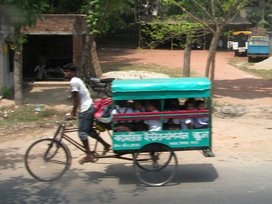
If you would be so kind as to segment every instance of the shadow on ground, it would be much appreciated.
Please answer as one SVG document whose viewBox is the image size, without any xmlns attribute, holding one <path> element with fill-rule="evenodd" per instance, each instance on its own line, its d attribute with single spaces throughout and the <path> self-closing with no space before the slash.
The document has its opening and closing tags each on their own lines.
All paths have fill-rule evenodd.
<svg viewBox="0 0 272 204">
<path fill-rule="evenodd" d="M 110 178 L 118 179 L 120 185 L 134 185 L 131 190 L 127 190 L 135 197 L 145 194 L 149 187 L 140 184 L 133 172 L 132 167 L 120 164 L 114 164 L 106 167 L 104 172 L 83 172 L 87 170 L 73 169 L 66 173 L 63 177 L 56 181 L 50 182 L 38 182 L 31 178 L 25 178 L 21 176 L 14 177 L 8 178 L 10 179 L 0 181 L 0 187 L 1 195 L 0 202 L 3 203 L 69 203 L 71 195 L 67 194 L 67 189 L 79 181 L 87 184 L 86 186 L 95 185 L 97 189 L 90 187 L 91 190 L 86 189 L 83 191 L 88 192 L 81 195 L 80 202 L 87 203 L 91 203 L 91 201 L 98 201 L 102 203 L 109 203 L 119 197 L 117 190 L 110 186 L 105 187 L 102 183 L 100 188 L 97 186 L 104 181 Z M 181 183 L 204 182 L 212 182 L 218 178 L 218 173 L 212 164 L 190 164 L 186 165 L 180 165 L 176 176 L 171 183 L 164 187 L 176 185 Z M 77 186 L 73 191 L 77 192 Z"/>
<path fill-rule="evenodd" d="M 218 177 L 218 173 L 212 164 L 187 164 L 183 165 L 178 165 L 178 169 L 174 178 L 169 185 L 177 185 L 181 183 L 202 182 L 213 182 Z M 87 182 L 93 182 L 97 184 L 101 182 L 103 179 L 110 178 L 117 178 L 120 184 L 124 185 L 131 184 L 139 184 L 139 181 L 138 181 L 131 165 L 115 164 L 113 165 L 108 165 L 105 170 L 105 172 L 86 172 L 87 176 L 85 180 Z"/>
<path fill-rule="evenodd" d="M 215 94 L 224 97 L 229 97 L 241 99 L 252 99 L 268 97 L 272 97 L 272 80 L 257 79 L 249 78 L 243 78 L 245 79 L 229 80 L 216 80 L 215 83 Z"/>
<path fill-rule="evenodd" d="M 34 87 L 28 87 L 24 89 L 24 103 L 29 104 L 27 103 L 34 104 L 42 104 L 50 106 L 67 105 L 71 105 L 70 94 L 69 87 L 64 87 L 44 86 L 36 86 Z"/>
</svg>

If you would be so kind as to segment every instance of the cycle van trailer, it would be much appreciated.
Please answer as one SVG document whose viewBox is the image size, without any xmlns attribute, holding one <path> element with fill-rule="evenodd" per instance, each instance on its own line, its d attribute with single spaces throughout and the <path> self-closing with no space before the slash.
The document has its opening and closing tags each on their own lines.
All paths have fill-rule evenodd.
<svg viewBox="0 0 272 204">
<path fill-rule="evenodd" d="M 149 186 L 161 186 L 166 184 L 173 179 L 177 171 L 178 162 L 175 151 L 182 150 L 202 150 L 205 156 L 214 156 L 212 152 L 211 119 L 210 81 L 206 78 L 169 78 L 165 79 L 113 80 L 112 89 L 113 94 L 112 98 L 114 106 L 119 106 L 119 109 L 115 109 L 117 113 L 110 114 L 109 121 L 113 124 L 108 124 L 109 130 L 113 130 L 112 134 L 108 132 L 112 139 L 113 152 L 105 155 L 98 147 L 98 139 L 92 148 L 94 156 L 93 163 L 102 158 L 111 158 L 124 159 L 133 161 L 133 169 L 139 181 Z M 25 154 L 25 166 L 30 175 L 41 181 L 52 181 L 58 179 L 70 168 L 72 159 L 71 153 L 64 141 L 68 142 L 75 147 L 85 153 L 87 153 L 83 145 L 75 140 L 69 133 L 77 132 L 78 128 L 73 127 L 66 124 L 66 116 L 63 121 L 58 125 L 53 137 L 39 139 L 30 145 Z M 135 109 L 136 105 L 143 105 L 144 109 L 137 108 L 138 111 L 132 110 L 131 107 Z M 124 108 L 127 110 L 120 113 L 122 104 L 130 105 Z M 95 123 L 94 127 L 97 133 L 102 133 Z M 192 105 L 198 104 L 198 109 Z"/>
<path fill-rule="evenodd" d="M 155 112 L 119 113 L 113 116 L 113 126 L 120 121 L 127 121 L 130 123 L 141 120 L 145 121 L 156 120 L 160 120 L 163 128 L 158 131 L 134 131 L 133 129 L 130 131 L 113 131 L 112 139 L 113 145 L 113 151 L 117 153 L 128 152 L 133 152 L 140 150 L 149 145 L 157 144 L 166 146 L 172 150 L 202 150 L 205 156 L 214 156 L 212 152 L 212 139 L 211 128 L 212 124 L 211 109 L 211 84 L 208 78 L 158 78 L 156 79 L 140 79 L 118 80 L 114 80 L 112 86 L 112 99 L 114 104 L 116 104 L 120 101 L 135 101 L 139 100 L 142 102 L 157 101 L 159 105 L 159 111 Z M 189 118 L 193 120 L 197 118 L 208 118 L 209 121 L 207 125 L 201 128 L 176 128 L 174 129 L 164 128 L 164 124 L 166 120 L 173 120 L 184 121 Z M 196 101 L 200 99 L 205 102 L 206 108 L 202 110 L 185 110 L 182 108 L 171 110 L 165 108 L 167 103 L 172 100 L 178 100 L 180 104 L 188 99 L 191 100 Z"/>
</svg>

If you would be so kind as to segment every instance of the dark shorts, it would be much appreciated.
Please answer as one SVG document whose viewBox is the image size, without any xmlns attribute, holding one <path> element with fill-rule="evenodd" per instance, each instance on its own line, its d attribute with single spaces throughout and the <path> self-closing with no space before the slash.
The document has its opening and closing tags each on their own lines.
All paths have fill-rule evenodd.
<svg viewBox="0 0 272 204">
<path fill-rule="evenodd" d="M 85 140 L 87 139 L 89 135 L 92 130 L 93 119 L 94 109 L 92 105 L 87 111 L 79 113 L 78 118 L 78 123 L 79 121 L 78 128 L 79 136 L 81 140 Z"/>
</svg>

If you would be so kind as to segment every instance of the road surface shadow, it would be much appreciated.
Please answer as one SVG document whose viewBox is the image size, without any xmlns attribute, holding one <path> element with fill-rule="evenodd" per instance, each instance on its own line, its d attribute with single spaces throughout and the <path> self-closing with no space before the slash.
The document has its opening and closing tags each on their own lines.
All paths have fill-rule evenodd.
<svg viewBox="0 0 272 204">
<path fill-rule="evenodd" d="M 37 104 L 44 104 L 49 106 L 64 105 L 69 105 L 72 103 L 69 99 L 70 94 L 69 89 L 68 87 L 53 87 L 55 86 L 47 87 L 40 87 L 36 86 L 38 87 L 28 87 L 24 89 L 24 103 Z"/>
<path fill-rule="evenodd" d="M 175 176 L 171 182 L 166 185 L 177 185 L 181 183 L 204 182 L 213 182 L 218 178 L 218 174 L 216 170 L 212 164 L 183 164 L 178 166 L 177 171 Z M 113 164 L 107 166 L 104 172 L 86 172 L 86 176 L 85 181 L 94 183 L 98 184 L 105 179 L 110 178 L 116 178 L 119 180 L 119 184 L 123 185 L 132 184 L 142 184 L 138 180 L 133 170 L 132 165 L 117 164 Z"/>
<path fill-rule="evenodd" d="M 113 186 L 105 184 L 105 181 L 112 178 L 118 181 L 117 185 L 132 185 L 127 189 L 127 193 L 131 194 L 134 197 L 140 197 L 146 194 L 148 186 L 139 183 L 134 173 L 131 165 L 117 164 L 107 165 L 105 171 L 100 172 L 96 171 L 91 171 L 87 172 L 83 169 L 74 168 L 67 172 L 58 180 L 50 182 L 40 182 L 29 176 L 25 170 L 21 175 L 14 176 L 15 172 L 8 172 L 13 176 L 1 174 L 0 187 L 1 196 L 0 199 L 0 203 L 71 203 L 71 199 L 74 195 L 78 196 L 77 201 L 79 203 L 110 203 L 119 198 L 118 190 Z M 179 165 L 177 174 L 173 181 L 165 186 L 166 187 L 176 186 L 182 183 L 209 182 L 215 181 L 218 177 L 218 173 L 212 164 L 186 164 L 184 165 Z M 15 163 L 19 163 L 18 158 L 17 158 Z M 20 157 L 23 155 L 18 155 L 15 157 Z M 7 166 L 4 170 L 8 171 Z M 12 171 L 15 170 L 13 167 Z"/>
<path fill-rule="evenodd" d="M 228 97 L 240 99 L 252 99 L 268 97 L 272 97 L 272 80 L 259 79 L 249 78 L 242 78 L 244 79 L 228 80 L 216 80 L 215 83 L 215 94 L 219 96 L 220 97 Z"/>
</svg>

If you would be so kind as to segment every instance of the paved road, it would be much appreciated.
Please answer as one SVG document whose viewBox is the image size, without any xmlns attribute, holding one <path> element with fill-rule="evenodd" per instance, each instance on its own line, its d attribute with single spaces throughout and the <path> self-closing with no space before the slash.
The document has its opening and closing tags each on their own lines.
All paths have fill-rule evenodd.
<svg viewBox="0 0 272 204">
<path fill-rule="evenodd" d="M 77 161 L 81 155 L 72 146 L 73 162 L 71 169 L 60 180 L 50 183 L 38 182 L 29 176 L 25 169 L 23 162 L 23 158 L 26 147 L 34 140 L 30 137 L 26 137 L 22 140 L 19 138 L 14 141 L 0 143 L 0 203 L 72 203 L 114 203 L 118 204 L 127 203 L 133 204 L 140 203 L 179 203 L 192 204 L 196 203 L 209 204 L 227 204 L 232 203 L 239 204 L 267 204 L 271 203 L 271 195 L 272 189 L 271 174 L 272 160 L 270 156 L 271 151 L 264 154 L 260 149 L 254 155 L 252 151 L 240 150 L 239 145 L 240 141 L 233 138 L 226 138 L 215 131 L 217 136 L 214 149 L 217 157 L 211 158 L 206 158 L 198 151 L 178 152 L 178 159 L 179 161 L 178 172 L 174 180 L 166 186 L 162 187 L 147 187 L 139 183 L 134 174 L 132 169 L 131 162 L 113 159 L 100 160 L 95 164 L 78 165 Z M 220 119 L 218 118 L 215 123 L 220 123 Z M 246 137 L 252 137 L 252 135 L 247 135 Z"/>
</svg>

